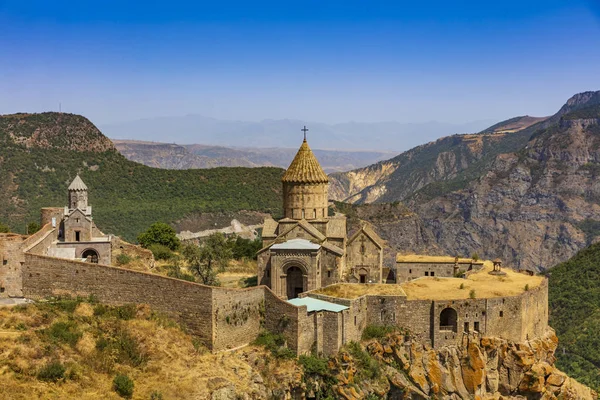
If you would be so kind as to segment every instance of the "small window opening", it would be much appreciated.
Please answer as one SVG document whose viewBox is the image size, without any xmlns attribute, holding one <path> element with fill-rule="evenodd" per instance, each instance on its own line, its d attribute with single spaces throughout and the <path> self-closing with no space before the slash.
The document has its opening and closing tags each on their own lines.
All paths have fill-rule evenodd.
<svg viewBox="0 0 600 400">
<path fill-rule="evenodd" d="M 499 313 L 500 317 L 503 317 L 503 311 L 499 311 L 501 312 Z"/>
<path fill-rule="evenodd" d="M 355 327 L 357 324 L 357 318 L 358 317 L 354 316 L 354 323 Z"/>
<path fill-rule="evenodd" d="M 80 219 L 78 218 L 76 218 L 76 222 L 79 223 Z"/>
<path fill-rule="evenodd" d="M 75 234 L 75 241 L 79 242 L 80 240 L 80 231 L 76 231 Z"/>
<path fill-rule="evenodd" d="M 330 278 L 331 278 L 331 271 L 327 271 L 327 277 Z"/>
<path fill-rule="evenodd" d="M 433 270 L 431 273 L 431 276 L 434 276 L 435 274 L 435 273 Z"/>
<path fill-rule="evenodd" d="M 409 274 L 412 274 L 412 269 L 409 269 Z"/>
<path fill-rule="evenodd" d="M 465 332 L 469 332 L 469 322 L 465 322 L 464 325 L 464 330 Z"/>
<path fill-rule="evenodd" d="M 5 288 L 4 287 L 0 287 L 0 293 L 4 293 L 5 292 Z"/>
<path fill-rule="evenodd" d="M 7 259 L 3 259 L 3 265 L 7 265 L 8 261 Z"/>
<path fill-rule="evenodd" d="M 425 271 L 425 276 L 429 276 L 429 272 L 427 271 Z"/>
<path fill-rule="evenodd" d="M 474 321 L 474 331 L 479 332 L 480 332 L 480 328 L 479 323 L 477 320 L 475 323 Z"/>
</svg>

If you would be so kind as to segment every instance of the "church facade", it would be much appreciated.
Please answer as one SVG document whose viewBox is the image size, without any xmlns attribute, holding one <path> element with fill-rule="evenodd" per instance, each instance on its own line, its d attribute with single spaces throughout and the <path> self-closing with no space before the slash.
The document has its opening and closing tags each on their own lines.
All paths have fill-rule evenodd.
<svg viewBox="0 0 600 400">
<path fill-rule="evenodd" d="M 96 226 L 92 218 L 92 206 L 88 204 L 88 188 L 79 176 L 76 176 L 68 188 L 68 205 L 63 208 L 42 208 L 42 226 L 49 223 L 58 230 L 56 239 L 47 250 L 47 254 L 53 257 L 84 260 L 90 262 L 111 265 L 111 235 L 104 235 Z"/>
<path fill-rule="evenodd" d="M 346 217 L 341 214 L 329 215 L 328 185 L 329 180 L 308 144 L 305 138 L 294 159 L 282 178 L 284 218 L 278 221 L 269 218 L 264 221 L 262 237 L 263 247 L 258 254 L 258 283 L 268 286 L 280 297 L 286 299 L 296 298 L 300 293 L 342 282 L 380 283 L 382 279 L 383 246 L 381 238 L 368 226 L 362 226 L 348 238 Z"/>
</svg>

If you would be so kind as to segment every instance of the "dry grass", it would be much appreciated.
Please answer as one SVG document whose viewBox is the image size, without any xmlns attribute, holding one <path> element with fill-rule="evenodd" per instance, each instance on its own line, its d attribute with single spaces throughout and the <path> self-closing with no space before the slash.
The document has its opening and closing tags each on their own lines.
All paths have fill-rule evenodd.
<svg viewBox="0 0 600 400">
<path fill-rule="evenodd" d="M 224 272 L 218 274 L 217 277 L 221 286 L 227 288 L 242 288 L 247 287 L 243 284 L 243 280 L 256 276 L 256 273 L 234 272 Z"/>
<path fill-rule="evenodd" d="M 471 290 L 475 290 L 475 298 L 485 298 L 511 296 L 519 295 L 524 292 L 526 284 L 531 289 L 538 287 L 542 282 L 544 278 L 540 276 L 531 276 L 519 273 L 509 269 L 502 269 L 508 275 L 504 276 L 495 276 L 487 273 L 492 270 L 491 262 L 485 261 L 483 269 L 476 273 L 471 274 L 467 279 L 457 278 L 438 278 L 424 277 L 411 281 L 402 284 L 409 300 L 416 299 L 448 300 L 455 299 L 466 299 L 470 297 Z M 461 283 L 463 287 L 461 290 Z"/>
<path fill-rule="evenodd" d="M 354 299 L 368 294 L 377 295 L 394 295 L 401 296 L 405 295 L 404 291 L 400 285 L 380 284 L 336 284 L 315 291 L 312 293 L 318 293 L 334 297 L 350 299 Z"/>
<path fill-rule="evenodd" d="M 364 295 L 396 295 L 401 296 L 406 295 L 409 300 L 419 300 L 423 299 L 440 300 L 465 299 L 470 298 L 471 289 L 475 291 L 475 298 L 487 298 L 519 295 L 524 292 L 527 285 L 530 290 L 540 286 L 544 278 L 540 276 L 531 276 L 519 273 L 509 269 L 502 269 L 508 275 L 502 276 L 494 276 L 487 273 L 493 269 L 491 261 L 486 261 L 483 268 L 478 272 L 471 274 L 467 279 L 457 278 L 424 277 L 397 285 L 389 284 L 337 284 L 320 289 L 313 292 L 335 297 L 350 299 L 354 299 Z"/>
<path fill-rule="evenodd" d="M 235 385 L 236 394 L 252 393 L 254 389 L 254 377 L 259 372 L 276 376 L 286 373 L 293 377 L 297 368 L 292 365 L 283 365 L 274 359 L 269 362 L 269 356 L 263 349 L 250 346 L 237 351 L 215 355 L 194 345 L 193 338 L 167 319 L 155 317 L 147 307 L 138 306 L 136 318 L 129 320 L 119 320 L 111 316 L 90 316 L 90 305 L 78 305 L 75 312 L 64 311 L 47 305 L 32 305 L 8 308 L 0 306 L 0 399 L 12 400 L 31 399 L 121 399 L 112 389 L 112 381 L 116 373 L 125 373 L 134 380 L 135 386 L 133 399 L 149 399 L 153 392 L 160 393 L 164 399 L 209 399 L 211 391 L 225 385 Z M 146 357 L 144 364 L 137 367 L 115 361 L 108 371 L 104 370 L 97 344 L 100 337 L 111 337 L 117 324 L 132 337 Z M 42 332 L 57 321 L 73 321 L 82 335 L 76 345 L 50 343 Z M 43 382 L 37 378 L 37 371 L 51 360 L 59 360 L 66 368 L 66 378 L 56 383 Z"/>
</svg>

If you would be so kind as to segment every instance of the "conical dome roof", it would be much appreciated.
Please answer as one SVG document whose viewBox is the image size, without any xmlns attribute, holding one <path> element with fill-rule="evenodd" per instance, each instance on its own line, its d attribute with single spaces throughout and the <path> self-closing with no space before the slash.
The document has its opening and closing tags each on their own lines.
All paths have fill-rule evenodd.
<svg viewBox="0 0 600 400">
<path fill-rule="evenodd" d="M 285 173 L 282 179 L 283 182 L 303 183 L 328 183 L 328 177 L 324 172 L 305 139 L 295 157 Z"/>
<path fill-rule="evenodd" d="M 78 191 L 79 190 L 83 191 L 88 190 L 87 186 L 85 184 L 79 176 L 78 174 L 69 186 L 68 190 Z"/>
</svg>

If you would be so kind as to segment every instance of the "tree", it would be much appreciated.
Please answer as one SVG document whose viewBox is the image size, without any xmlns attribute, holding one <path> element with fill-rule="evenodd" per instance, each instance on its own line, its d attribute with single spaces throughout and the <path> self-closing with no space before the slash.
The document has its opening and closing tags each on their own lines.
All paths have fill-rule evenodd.
<svg viewBox="0 0 600 400">
<path fill-rule="evenodd" d="M 40 230 L 41 228 L 39 224 L 35 222 L 30 222 L 27 226 L 27 234 L 31 235 L 32 234 L 33 234 Z"/>
<path fill-rule="evenodd" d="M 138 241 L 142 247 L 147 248 L 153 244 L 159 244 L 167 247 L 171 250 L 177 250 L 180 246 L 180 240 L 177 238 L 175 230 L 168 224 L 160 222 L 156 222 L 150 226 L 148 230 L 138 235 Z"/>
<path fill-rule="evenodd" d="M 208 285 L 218 285 L 217 270 L 224 270 L 228 265 L 232 257 L 232 250 L 223 234 L 217 232 L 210 235 L 202 245 L 201 247 L 192 244 L 185 246 L 182 252 L 192 272 L 197 275 L 202 283 Z"/>
<path fill-rule="evenodd" d="M 10 231 L 10 230 L 9 226 L 4 224 L 0 222 L 0 233 L 9 233 Z"/>
</svg>

